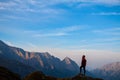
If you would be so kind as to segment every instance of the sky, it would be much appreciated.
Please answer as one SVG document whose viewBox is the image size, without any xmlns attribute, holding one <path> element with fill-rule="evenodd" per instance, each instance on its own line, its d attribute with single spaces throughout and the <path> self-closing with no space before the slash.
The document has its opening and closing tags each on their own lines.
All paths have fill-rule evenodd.
<svg viewBox="0 0 120 80">
<path fill-rule="evenodd" d="M 4 41 L 8 44 L 12 46 L 14 46 L 22 48 L 25 50 L 30 51 L 48 52 L 52 55 L 59 57 L 61 60 L 65 57 L 67 56 L 71 58 L 75 61 L 76 61 L 79 66 L 80 64 L 82 55 L 85 54 L 87 59 L 88 67 L 91 68 L 96 68 L 108 63 L 113 62 L 120 61 L 120 0 L 0 0 L 0 39 Z"/>
</svg>

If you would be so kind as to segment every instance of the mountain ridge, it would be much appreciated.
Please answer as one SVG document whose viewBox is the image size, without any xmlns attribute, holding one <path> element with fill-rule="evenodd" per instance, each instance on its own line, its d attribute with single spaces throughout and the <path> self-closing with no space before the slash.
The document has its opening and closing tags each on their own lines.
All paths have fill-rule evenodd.
<svg viewBox="0 0 120 80">
<path fill-rule="evenodd" d="M 33 68 L 34 69 L 29 72 L 32 72 L 34 70 L 38 70 L 39 72 L 39 70 L 43 72 L 47 75 L 58 77 L 68 77 L 73 76 L 79 73 L 79 67 L 74 61 L 69 58 L 67 59 L 71 62 L 68 64 L 64 61 L 66 59 L 61 60 L 58 58 L 51 55 L 47 52 L 33 52 L 25 51 L 24 49 L 15 47 L 11 46 L 13 47 L 7 45 L 7 44 L 0 40 L 0 57 L 4 57 L 2 58 L 4 63 L 5 62 L 7 64 L 9 65 L 6 65 L 9 66 L 10 63 L 9 63 L 5 60 L 4 59 L 10 59 L 7 61 L 12 60 L 13 62 L 13 63 L 10 64 L 14 67 L 14 65 L 17 65 L 14 62 L 19 63 L 20 65 L 23 64 L 26 66 L 29 66 Z M 21 65 L 21 68 L 19 68 L 24 70 L 24 67 L 23 69 Z M 2 64 L 1 62 L 0 65 L 6 66 Z M 16 70 L 10 69 L 14 71 Z M 17 69 L 16 72 L 18 71 Z M 19 67 L 18 65 L 17 67 Z M 57 75 L 56 73 L 57 71 Z M 8 68 L 10 67 L 7 67 Z M 62 74 L 64 75 L 61 75 Z"/>
</svg>

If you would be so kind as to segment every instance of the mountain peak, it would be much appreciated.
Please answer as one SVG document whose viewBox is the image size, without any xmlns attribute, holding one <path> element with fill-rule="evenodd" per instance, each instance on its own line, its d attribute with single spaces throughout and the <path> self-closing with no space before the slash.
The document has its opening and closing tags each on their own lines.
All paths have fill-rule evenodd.
<svg viewBox="0 0 120 80">
<path fill-rule="evenodd" d="M 71 59 L 69 57 L 65 57 L 63 61 L 67 64 L 71 64 Z"/>
<path fill-rule="evenodd" d="M 41 55 L 46 57 L 47 58 L 51 58 L 51 55 L 47 52 L 42 53 Z"/>
<path fill-rule="evenodd" d="M 9 46 L 6 44 L 1 40 L 0 40 L 0 45 L 2 46 L 4 45 Z"/>
<path fill-rule="evenodd" d="M 0 43 L 4 41 L 0 40 Z"/>
<path fill-rule="evenodd" d="M 70 59 L 70 58 L 66 56 L 65 59 Z"/>
</svg>

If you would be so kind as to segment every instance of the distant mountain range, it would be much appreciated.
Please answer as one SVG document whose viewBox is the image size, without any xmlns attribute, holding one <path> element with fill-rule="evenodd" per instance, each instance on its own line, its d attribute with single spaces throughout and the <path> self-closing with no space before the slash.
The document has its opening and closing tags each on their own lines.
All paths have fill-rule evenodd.
<svg viewBox="0 0 120 80">
<path fill-rule="evenodd" d="M 79 73 L 79 67 L 74 61 L 67 57 L 61 61 L 60 59 L 51 55 L 47 52 L 32 52 L 24 51 L 23 49 L 9 46 L 7 44 L 0 40 L 0 66 L 6 67 L 7 68 L 11 70 L 16 73 L 20 74 L 23 77 L 32 72 L 37 71 L 42 71 L 44 74 L 57 77 L 71 77 Z"/>
<path fill-rule="evenodd" d="M 93 70 L 92 73 L 93 73 L 95 77 L 99 77 L 104 79 L 105 80 L 120 80 L 120 62 L 116 62 L 108 64 L 107 64 L 100 68 Z"/>
</svg>

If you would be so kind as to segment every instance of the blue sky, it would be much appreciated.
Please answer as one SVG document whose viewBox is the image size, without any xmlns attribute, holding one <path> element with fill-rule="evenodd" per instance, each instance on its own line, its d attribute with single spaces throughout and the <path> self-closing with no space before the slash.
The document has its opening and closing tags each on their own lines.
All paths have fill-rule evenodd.
<svg viewBox="0 0 120 80">
<path fill-rule="evenodd" d="M 113 57 L 120 56 L 120 0 L 0 0 L 0 39 L 6 42 L 10 45 L 17 46 L 29 51 L 46 51 L 50 52 L 56 56 L 62 58 L 66 56 L 70 56 L 72 57 L 72 55 L 76 56 L 76 55 L 80 54 L 79 57 L 81 57 L 81 54 L 86 54 L 91 61 L 92 63 L 92 61 L 91 57 L 93 56 L 98 56 L 95 54 L 104 54 L 106 55 L 105 60 L 109 54 L 109 53 L 113 53 L 112 54 L 109 58 L 109 59 Z M 116 58 L 112 61 L 120 61 L 120 59 Z M 76 58 L 75 56 L 73 59 L 74 59 L 79 62 Z M 86 53 L 82 53 L 83 50 Z M 76 54 L 74 55 L 74 53 L 78 53 Z M 89 54 L 91 53 L 91 56 Z M 101 59 L 102 55 L 100 58 Z"/>
</svg>

